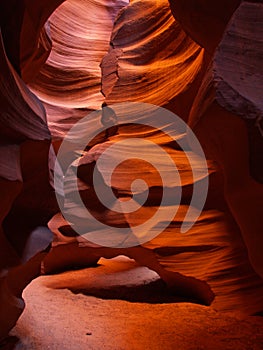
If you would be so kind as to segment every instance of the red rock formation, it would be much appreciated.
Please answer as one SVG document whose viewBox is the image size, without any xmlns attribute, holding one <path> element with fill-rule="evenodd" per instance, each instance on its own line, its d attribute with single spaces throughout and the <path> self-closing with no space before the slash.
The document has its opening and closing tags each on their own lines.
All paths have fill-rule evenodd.
<svg viewBox="0 0 263 350">
<path fill-rule="evenodd" d="M 138 1 L 133 1 L 118 14 L 111 38 L 111 47 L 108 54 L 104 58 L 102 62 L 102 89 L 108 103 L 114 103 L 124 101 L 140 101 L 168 107 L 181 116 L 186 121 L 189 110 L 190 101 L 197 91 L 205 64 L 203 50 L 190 39 L 174 19 L 170 11 L 168 2 L 164 1 L 151 1 L 144 2 Z M 142 18 L 138 13 L 145 13 Z"/>
<path fill-rule="evenodd" d="M 202 2 L 189 2 L 190 8 L 185 7 L 185 3 L 179 1 L 172 4 L 175 13 L 181 21 L 186 31 L 211 54 L 211 62 L 192 108 L 189 122 L 196 133 L 206 152 L 207 157 L 214 160 L 219 164 L 224 176 L 224 193 L 232 214 L 238 224 L 247 247 L 250 260 L 258 274 L 262 277 L 263 275 L 261 248 L 263 243 L 262 236 L 262 223 L 261 216 L 263 201 L 262 175 L 263 171 L 261 163 L 263 158 L 262 145 L 262 124 L 263 116 L 262 93 L 262 32 L 262 19 L 263 9 L 261 1 L 242 1 L 238 7 L 235 1 L 229 3 L 225 17 L 222 16 L 222 12 L 214 13 L 208 6 L 202 10 Z M 202 20 L 204 17 L 211 30 L 209 34 L 204 32 Z M 202 15 L 200 21 L 195 20 L 194 16 L 198 13 Z M 221 6 L 221 2 L 216 2 L 216 6 Z"/>
<path fill-rule="evenodd" d="M 8 217 L 5 221 L 5 228 L 11 237 L 21 236 L 25 225 L 31 227 L 40 223 L 46 223 L 51 214 L 57 210 L 54 200 L 54 194 L 49 182 L 49 169 L 48 164 L 51 136 L 47 125 L 45 109 L 40 101 L 28 88 L 21 78 L 21 74 L 28 80 L 32 78 L 42 65 L 47 56 L 42 49 L 43 37 L 40 32 L 46 20 L 60 2 L 54 2 L 48 6 L 36 6 L 36 2 L 22 2 L 12 1 L 10 2 L 1 2 L 1 24 L 0 61 L 0 83 L 1 117 L 0 121 L 1 151 L 1 177 L 7 180 L 6 186 L 9 186 L 11 199 L 17 198 Z M 23 181 L 22 193 L 11 196 L 13 183 L 14 180 Z M 4 194 L 2 194 L 3 206 L 7 205 Z M 5 215 L 1 213 L 1 224 Z"/>
<path fill-rule="evenodd" d="M 14 233 L 25 217 L 33 224 L 44 223 L 50 214 L 52 191 L 49 185 L 48 154 L 51 137 L 61 140 L 74 123 L 91 110 L 99 107 L 104 99 L 111 103 L 129 100 L 149 102 L 168 107 L 186 120 L 214 49 L 222 36 L 222 30 L 240 1 L 170 1 L 172 12 L 177 21 L 172 17 L 167 1 L 133 1 L 127 6 L 127 2 L 83 1 L 72 0 L 64 3 L 57 11 L 53 12 L 63 1 L 52 1 L 39 3 L 34 1 L 17 1 L 1 2 L 1 26 L 3 41 L 0 57 L 1 70 L 0 75 L 1 107 L 0 132 L 2 146 L 0 174 L 10 180 L 24 178 L 23 189 L 5 223 L 5 227 L 16 240 Z M 214 221 L 219 222 L 218 213 L 211 212 L 204 216 L 207 232 L 198 226 L 187 235 L 187 245 L 185 236 L 177 236 L 175 244 L 174 229 L 183 219 L 181 213 L 159 241 L 150 243 L 160 252 L 163 245 L 169 245 L 166 254 L 178 243 L 184 250 L 186 246 L 195 246 L 195 252 L 187 252 L 181 256 L 163 258 L 163 263 L 170 268 L 177 261 L 180 271 L 187 274 L 193 273 L 200 278 L 206 278 L 215 286 L 220 296 L 218 306 L 225 310 L 244 305 L 243 298 L 250 298 L 250 305 L 244 311 L 248 313 L 259 311 L 262 306 L 262 283 L 255 275 L 248 262 L 245 248 L 236 229 L 230 237 L 224 223 L 217 226 Z M 167 152 L 177 157 L 182 156 L 162 134 L 128 129 L 122 133 L 139 134 L 166 146 Z M 131 215 L 125 218 L 129 224 L 136 224 L 153 210 L 157 200 L 144 207 L 142 216 Z M 23 81 L 29 82 L 32 89 L 46 105 L 47 119 L 41 102 L 30 91 Z M 185 184 L 189 185 L 189 171 L 182 159 L 182 168 Z M 195 253 L 205 242 L 209 242 L 209 248 L 205 254 Z M 116 180 L 119 186 L 127 186 L 123 175 L 127 169 L 121 169 L 121 181 Z M 36 211 L 37 221 L 30 218 Z M 230 293 L 235 299 L 235 303 L 228 297 Z M 200 47 L 206 45 L 208 54 Z M 10 153 L 16 162 L 10 162 Z M 13 164 L 17 165 L 11 174 Z M 207 30 L 211 25 L 215 30 Z M 13 191 L 17 195 L 20 188 Z M 51 51 L 51 38 L 54 46 Z M 22 212 L 21 221 L 17 219 Z M 6 182 L 1 182 L 2 189 Z"/>
</svg>

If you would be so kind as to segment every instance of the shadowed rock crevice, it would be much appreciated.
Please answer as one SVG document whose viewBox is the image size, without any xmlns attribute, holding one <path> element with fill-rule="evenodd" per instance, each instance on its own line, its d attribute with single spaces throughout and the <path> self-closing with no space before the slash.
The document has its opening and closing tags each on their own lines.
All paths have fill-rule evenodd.
<svg viewBox="0 0 263 350">
<path fill-rule="evenodd" d="M 100 299 L 121 300 L 137 303 L 146 303 L 153 304 L 189 302 L 200 304 L 197 300 L 192 299 L 181 296 L 174 291 L 169 290 L 165 284 L 161 279 L 156 280 L 142 285 L 128 286 L 119 286 L 108 288 L 98 287 L 100 288 L 92 287 L 85 289 L 81 289 L 69 288 L 73 293 L 78 294 L 80 293 L 86 295 L 93 296 Z"/>
</svg>

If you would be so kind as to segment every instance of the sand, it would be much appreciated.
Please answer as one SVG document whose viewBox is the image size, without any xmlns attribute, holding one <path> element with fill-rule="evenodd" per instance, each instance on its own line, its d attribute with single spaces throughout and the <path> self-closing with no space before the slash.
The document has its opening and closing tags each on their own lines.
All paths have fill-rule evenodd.
<svg viewBox="0 0 263 350">
<path fill-rule="evenodd" d="M 240 317 L 234 312 L 226 312 L 218 311 L 213 307 L 207 307 L 187 302 L 172 302 L 160 303 L 160 292 L 153 287 L 148 289 L 148 293 L 155 295 L 157 300 L 152 303 L 147 302 L 147 292 L 137 291 L 143 286 L 147 291 L 147 285 L 158 278 L 154 273 L 143 267 L 139 267 L 131 260 L 125 257 L 120 257 L 110 260 L 101 259 L 99 267 L 63 273 L 51 276 L 43 276 L 34 281 L 25 291 L 24 295 L 27 305 L 26 309 L 11 334 L 21 339 L 16 344 L 14 349 L 25 350 L 59 349 L 68 350 L 91 349 L 122 350 L 159 349 L 172 350 L 177 349 L 182 350 L 215 349 L 256 350 L 263 349 L 263 318 L 252 316 Z M 120 299 L 132 299 L 132 292 L 135 300 L 141 294 L 141 301 L 129 301 Z M 74 295 L 73 290 L 83 291 Z M 116 297 L 113 299 L 104 299 L 108 297 Z M 125 284 L 126 292 L 122 291 Z M 82 293 L 89 293 L 94 295 L 86 295 Z"/>
</svg>

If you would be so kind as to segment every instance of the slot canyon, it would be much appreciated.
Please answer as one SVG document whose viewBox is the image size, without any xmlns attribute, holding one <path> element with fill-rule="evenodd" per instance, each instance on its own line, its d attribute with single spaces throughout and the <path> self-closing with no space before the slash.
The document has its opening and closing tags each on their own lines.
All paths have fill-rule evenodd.
<svg viewBox="0 0 263 350">
<path fill-rule="evenodd" d="M 0 349 L 33 350 L 51 349 L 72 350 L 160 350 L 219 350 L 224 349 L 247 350 L 263 350 L 263 98 L 263 4 L 262 0 L 24 0 L 1 0 L 0 5 L 0 330 Z"/>
</svg>

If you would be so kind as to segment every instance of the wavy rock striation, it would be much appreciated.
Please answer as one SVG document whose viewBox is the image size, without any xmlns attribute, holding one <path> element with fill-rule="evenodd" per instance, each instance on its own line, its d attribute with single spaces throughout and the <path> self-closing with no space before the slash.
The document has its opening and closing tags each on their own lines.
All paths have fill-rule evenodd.
<svg viewBox="0 0 263 350">
<path fill-rule="evenodd" d="M 20 250 L 22 244 L 17 237 L 23 222 L 27 221 L 33 226 L 47 221 L 46 212 L 57 210 L 49 182 L 48 156 L 51 139 L 62 140 L 72 125 L 92 110 L 99 108 L 104 100 L 111 104 L 128 100 L 146 102 L 169 108 L 186 120 L 206 69 L 209 55 L 186 34 L 192 32 L 190 19 L 180 17 L 180 1 L 171 1 L 174 18 L 166 1 L 132 1 L 129 5 L 126 1 L 86 0 L 56 0 L 45 2 L 11 0 L 0 4 L 2 40 L 0 50 L 0 96 L 1 108 L 0 131 L 1 141 L 0 154 L 1 158 L 0 175 L 9 180 L 19 179 L 24 181 L 22 192 L 16 201 L 5 223 L 5 230 Z M 208 280 L 219 295 L 215 306 L 226 311 L 240 308 L 245 313 L 254 313 L 262 311 L 262 281 L 256 276 L 248 262 L 244 245 L 236 229 L 226 227 L 228 223 L 215 211 L 204 215 L 196 225 L 188 235 L 182 237 L 176 230 L 183 220 L 183 215 L 176 217 L 159 240 L 151 242 L 150 247 L 160 253 L 160 260 L 167 267 Z M 148 139 L 166 147 L 167 153 L 177 157 L 185 186 L 191 186 L 191 169 L 179 150 L 174 149 L 174 144 L 159 132 L 129 128 L 120 130 L 119 138 L 126 137 L 131 134 Z M 158 181 L 150 184 L 156 191 L 138 215 L 127 215 L 120 224 L 135 225 L 152 214 L 161 195 Z M 203 4 L 207 10 L 201 21 L 203 29 L 208 27 L 209 19 L 217 17 L 219 27 L 230 19 L 224 16 L 225 1 L 214 11 L 206 0 Z M 120 171 L 116 182 L 124 193 L 128 186 L 127 167 Z M 186 32 L 181 29 L 179 22 L 187 21 Z M 199 37 L 211 35 L 208 30 L 199 33 Z M 228 6 L 236 8 L 238 1 L 230 1 Z M 183 252 L 180 256 L 175 252 L 178 244 Z M 185 194 L 185 204 L 189 205 L 188 196 L 190 191 Z M 204 240 L 209 247 L 203 252 Z M 147 175 L 147 167 L 142 168 L 142 173 Z M 193 2 L 184 2 L 185 6 L 192 6 Z M 189 13 L 196 19 L 195 10 Z M 37 96 L 32 94 L 25 82 Z M 186 249 L 193 246 L 194 252 Z M 31 213 L 36 213 L 34 220 Z M 228 74 L 222 70 L 223 75 Z"/>
</svg>

